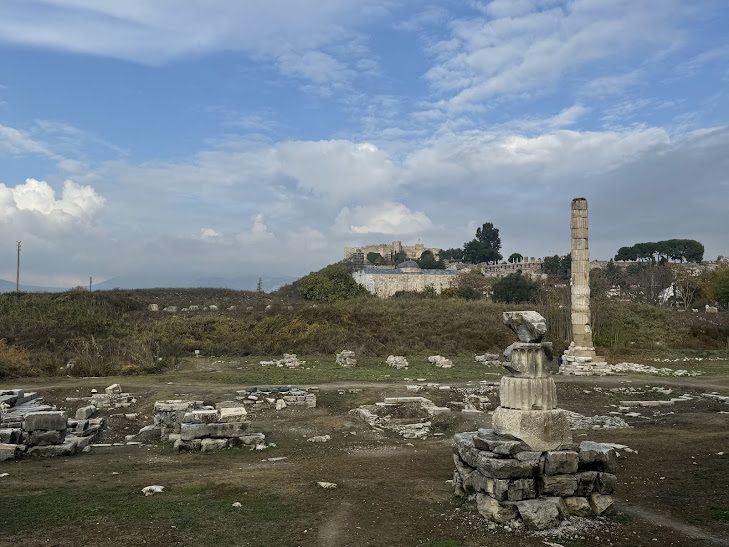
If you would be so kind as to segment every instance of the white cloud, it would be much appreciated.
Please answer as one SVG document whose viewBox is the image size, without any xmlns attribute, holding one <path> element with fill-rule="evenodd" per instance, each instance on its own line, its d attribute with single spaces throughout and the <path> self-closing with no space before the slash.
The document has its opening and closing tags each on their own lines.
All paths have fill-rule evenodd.
<svg viewBox="0 0 729 547">
<path fill-rule="evenodd" d="M 642 53 L 672 46 L 679 40 L 676 0 L 666 0 L 658 10 L 652 0 L 576 0 L 572 2 L 555 1 L 539 2 L 492 2 L 486 6 L 488 17 L 458 20 L 451 24 L 451 36 L 431 48 L 437 62 L 425 75 L 438 90 L 453 95 L 440 107 L 457 110 L 470 108 L 486 99 L 497 96 L 541 92 L 555 85 L 570 71 L 588 64 L 621 57 L 638 49 Z"/>
<path fill-rule="evenodd" d="M 52 153 L 45 144 L 34 138 L 27 133 L 18 129 L 0 124 L 0 155 L 12 156 L 27 155 L 32 154 L 48 156 L 52 156 Z"/>
<path fill-rule="evenodd" d="M 0 23 L 0 41 L 122 59 L 144 64 L 156 64 L 212 52 L 239 51 L 256 59 L 262 59 L 275 63 L 284 74 L 294 75 L 318 83 L 349 77 L 346 66 L 354 65 L 362 56 L 353 56 L 350 43 L 359 39 L 354 27 L 365 21 L 386 15 L 390 2 L 385 0 L 374 3 L 364 0 L 318 0 L 314 2 L 283 0 L 231 2 L 227 0 L 188 0 L 181 2 L 130 0 L 108 0 L 101 2 L 90 0 L 6 0 Z"/>
<path fill-rule="evenodd" d="M 217 242 L 221 241 L 224 237 L 222 233 L 212 228 L 206 227 L 200 229 L 200 231 L 198 236 L 200 240 L 212 242 Z"/>
<path fill-rule="evenodd" d="M 92 187 L 78 184 L 71 180 L 65 180 L 60 198 L 56 198 L 55 191 L 47 182 L 29 178 L 22 184 L 10 187 L 0 183 L 0 222 L 12 222 L 17 218 L 25 215 L 29 215 L 36 219 L 40 219 L 52 226 L 62 227 L 74 224 L 84 224 L 90 222 L 102 208 L 105 202 L 104 197 L 100 196 Z"/>
<path fill-rule="evenodd" d="M 402 203 L 386 202 L 381 204 L 342 209 L 337 217 L 336 224 L 339 228 L 346 227 L 352 234 L 386 234 L 407 235 L 418 234 L 429 230 L 434 226 L 426 214 L 421 211 L 412 211 Z"/>
<path fill-rule="evenodd" d="M 394 190 L 396 170 L 387 153 L 370 143 L 356 143 L 344 140 L 332 140 L 328 141 L 299 141 L 282 143 L 274 147 L 274 154 L 277 169 L 282 173 L 294 179 L 301 190 L 334 201 L 340 201 L 355 197 L 365 199 L 371 196 Z"/>
<path fill-rule="evenodd" d="M 240 243 L 246 245 L 257 244 L 259 243 L 273 240 L 275 237 L 266 224 L 265 219 L 263 214 L 259 213 L 254 216 L 252 220 L 252 224 L 250 230 L 241 232 L 236 236 L 236 240 Z"/>
</svg>

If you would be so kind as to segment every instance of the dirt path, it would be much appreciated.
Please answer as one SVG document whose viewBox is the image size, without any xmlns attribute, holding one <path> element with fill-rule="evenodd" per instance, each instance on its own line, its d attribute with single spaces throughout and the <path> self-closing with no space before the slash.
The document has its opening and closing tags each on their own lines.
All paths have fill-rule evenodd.
<svg viewBox="0 0 729 547">
<path fill-rule="evenodd" d="M 152 389 L 203 389 L 209 392 L 227 392 L 233 389 L 241 389 L 253 384 L 235 384 L 159 382 L 145 382 L 133 377 L 95 377 L 93 378 L 70 378 L 66 379 L 50 378 L 46 380 L 32 379 L 13 381 L 12 386 L 21 385 L 28 385 L 35 389 L 60 389 L 82 385 L 95 385 L 107 383 L 122 382 L 124 387 L 134 387 Z M 729 391 L 729 376 L 693 377 L 633 376 L 613 375 L 615 376 L 555 376 L 556 383 L 600 385 L 606 386 L 619 385 L 627 381 L 636 385 L 647 384 L 658 384 L 710 391 Z M 323 391 L 335 391 L 341 389 L 401 389 L 406 385 L 418 382 L 337 381 L 312 384 L 297 384 L 303 387 L 317 387 Z M 453 386 L 465 386 L 469 384 L 465 381 L 439 383 Z M 0 387 L 12 387 L 8 384 Z M 475 379 L 471 383 L 479 380 Z"/>
<path fill-rule="evenodd" d="M 344 543 L 343 538 L 347 519 L 351 512 L 351 503 L 347 501 L 342 501 L 338 506 L 334 513 L 323 523 L 319 530 L 318 538 L 320 547 L 336 547 Z"/>
<path fill-rule="evenodd" d="M 671 529 L 680 534 L 689 538 L 705 541 L 714 545 L 721 545 L 725 546 L 729 545 L 729 539 L 710 535 L 700 528 L 692 525 L 681 522 L 646 508 L 629 504 L 623 501 L 618 504 L 619 509 L 625 513 L 634 516 L 651 524 Z"/>
</svg>

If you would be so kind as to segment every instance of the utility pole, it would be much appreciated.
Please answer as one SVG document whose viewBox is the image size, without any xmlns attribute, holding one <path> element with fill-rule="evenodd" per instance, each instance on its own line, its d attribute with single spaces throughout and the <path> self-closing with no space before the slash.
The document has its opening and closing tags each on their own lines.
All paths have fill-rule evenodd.
<svg viewBox="0 0 729 547">
<path fill-rule="evenodd" d="M 20 291 L 19 286 L 20 264 L 21 241 L 17 241 L 17 251 L 16 274 L 16 292 L 18 295 Z"/>
<path fill-rule="evenodd" d="M 89 292 L 93 291 L 92 290 L 92 276 L 89 276 Z"/>
</svg>

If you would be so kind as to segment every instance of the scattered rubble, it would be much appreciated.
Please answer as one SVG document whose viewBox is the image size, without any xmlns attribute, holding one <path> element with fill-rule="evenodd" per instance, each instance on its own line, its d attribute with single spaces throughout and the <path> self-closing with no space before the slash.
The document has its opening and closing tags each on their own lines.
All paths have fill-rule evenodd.
<svg viewBox="0 0 729 547">
<path fill-rule="evenodd" d="M 439 368 L 452 368 L 453 364 L 451 360 L 444 357 L 440 355 L 434 355 L 427 358 L 428 362 L 434 365 Z"/>
<path fill-rule="evenodd" d="M 155 401 L 154 410 L 154 424 L 143 427 L 137 435 L 127 437 L 127 441 L 138 442 L 157 440 L 165 440 L 174 442 L 174 451 L 200 451 L 204 452 L 215 451 L 233 447 L 246 446 L 252 449 L 263 449 L 267 447 L 264 433 L 249 433 L 249 422 L 246 409 L 242 406 L 231 406 L 224 403 L 217 408 L 209 405 L 203 405 L 202 401 L 178 400 Z"/>
<path fill-rule="evenodd" d="M 319 436 L 314 436 L 307 439 L 307 442 L 318 443 L 325 443 L 332 439 L 330 435 L 321 435 Z"/>
<path fill-rule="evenodd" d="M 355 367 L 357 363 L 355 352 L 350 350 L 344 350 L 336 354 L 336 364 L 340 366 L 348 368 Z"/>
<path fill-rule="evenodd" d="M 624 362 L 622 363 L 612 364 L 608 364 L 609 373 L 638 373 L 662 376 L 698 376 L 704 374 L 702 371 L 690 371 L 683 369 L 658 368 L 647 365 L 634 363 Z"/>
<path fill-rule="evenodd" d="M 476 362 L 481 363 L 487 366 L 501 366 L 502 364 L 499 354 L 486 353 L 482 355 L 476 355 L 474 358 Z"/>
<path fill-rule="evenodd" d="M 391 430 L 407 439 L 420 439 L 428 436 L 434 419 L 443 414 L 450 413 L 450 408 L 437 406 L 429 399 L 422 397 L 386 397 L 383 402 L 379 402 L 372 405 L 363 405 L 349 412 L 367 423 L 376 430 Z"/>
<path fill-rule="evenodd" d="M 260 361 L 261 366 L 271 366 L 293 368 L 299 368 L 307 362 L 298 359 L 296 354 L 284 353 L 282 359 L 277 360 L 265 361 Z"/>
<path fill-rule="evenodd" d="M 246 389 L 237 391 L 238 395 L 236 399 L 245 405 L 250 406 L 255 410 L 259 409 L 274 408 L 278 410 L 289 407 L 299 407 L 316 408 L 317 398 L 314 392 L 317 388 L 301 388 L 293 386 L 255 386 Z"/>
<path fill-rule="evenodd" d="M 386 361 L 387 365 L 388 365 L 396 369 L 408 369 L 408 362 L 404 356 L 399 356 L 389 355 Z"/>
<path fill-rule="evenodd" d="M 104 418 L 92 419 L 88 418 L 76 419 L 69 419 L 64 411 L 59 411 L 53 406 L 45 404 L 42 398 L 33 392 L 26 392 L 20 388 L 10 390 L 0 390 L 0 461 L 15 459 L 24 455 L 47 457 L 72 455 L 87 448 L 93 443 L 104 424 Z"/>
<path fill-rule="evenodd" d="M 98 393 L 98 390 L 92 388 L 90 397 L 67 397 L 65 402 L 88 402 L 90 406 L 94 406 L 96 409 L 119 408 L 127 408 L 136 402 L 136 398 L 131 394 L 123 391 L 119 384 L 113 384 L 104 389 L 104 393 Z"/>
<path fill-rule="evenodd" d="M 625 420 L 618 416 L 585 416 L 576 412 L 566 411 L 571 430 L 585 430 L 608 429 L 617 429 L 630 427 Z"/>
<path fill-rule="evenodd" d="M 145 496 L 149 496 L 163 492 L 165 487 L 164 486 L 156 485 L 152 485 L 150 486 L 144 487 L 141 491 Z"/>
</svg>

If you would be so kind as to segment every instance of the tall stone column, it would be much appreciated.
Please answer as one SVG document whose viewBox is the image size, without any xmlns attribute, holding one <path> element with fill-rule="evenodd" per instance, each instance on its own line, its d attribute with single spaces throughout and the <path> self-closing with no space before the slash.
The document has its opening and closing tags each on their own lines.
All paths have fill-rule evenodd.
<svg viewBox="0 0 729 547">
<path fill-rule="evenodd" d="M 604 358 L 596 356 L 593 342 L 591 325 L 589 276 L 590 266 L 588 231 L 589 227 L 588 216 L 588 206 L 586 198 L 576 198 L 572 200 L 570 225 L 571 233 L 571 320 L 573 335 L 573 340 L 563 357 L 563 365 L 561 372 L 569 374 L 587 374 L 591 373 L 603 374 Z M 582 366 L 589 364 L 589 367 Z"/>
<path fill-rule="evenodd" d="M 588 235 L 588 209 L 587 200 L 583 198 L 576 198 L 572 200 L 571 213 L 571 319 L 573 332 L 574 354 L 581 357 L 595 357 L 595 353 L 592 339 L 590 304 L 589 272 L 590 266 Z"/>
</svg>

